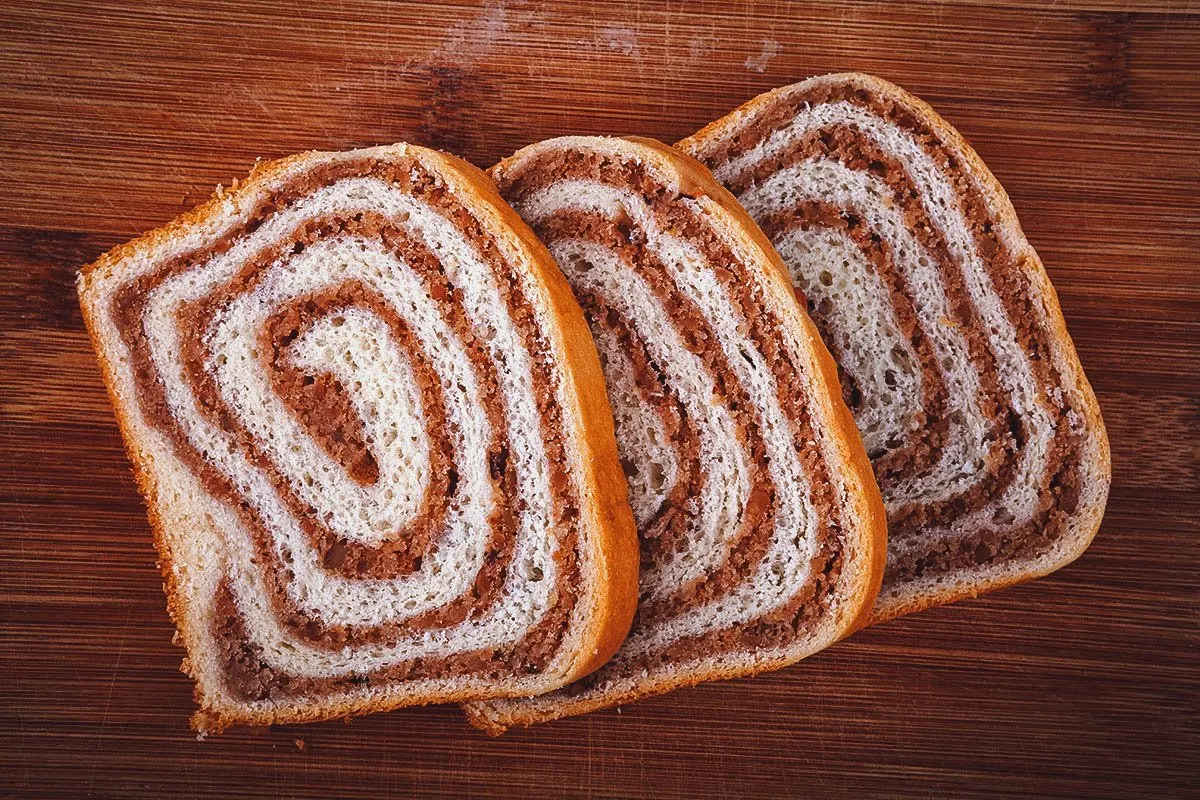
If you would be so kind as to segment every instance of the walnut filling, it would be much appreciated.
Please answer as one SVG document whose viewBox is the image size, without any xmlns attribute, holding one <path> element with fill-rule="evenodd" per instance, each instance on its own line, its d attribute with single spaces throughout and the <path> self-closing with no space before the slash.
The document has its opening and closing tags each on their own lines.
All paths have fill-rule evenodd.
<svg viewBox="0 0 1200 800">
<path fill-rule="evenodd" d="M 732 305 L 747 322 L 749 338 L 757 344 L 775 379 L 778 402 L 791 429 L 794 447 L 811 488 L 811 510 L 818 518 L 819 539 L 811 566 L 815 578 L 772 613 L 751 622 L 679 640 L 643 656 L 623 657 L 619 654 L 614 664 L 573 685 L 568 691 L 578 693 L 612 678 L 615 670 L 639 669 L 670 661 L 681 662 L 722 652 L 782 646 L 794 641 L 828 610 L 831 594 L 841 571 L 844 542 L 841 507 L 820 450 L 804 444 L 816 441 L 806 393 L 776 318 L 760 297 L 762 276 L 739 260 L 707 222 L 639 164 L 621 162 L 599 154 L 575 151 L 550 151 L 499 175 L 502 194 L 518 208 L 533 194 L 559 181 L 586 180 L 641 194 L 662 228 L 695 245 L 714 270 Z M 534 228 L 548 244 L 562 237 L 591 241 L 621 256 L 651 288 L 691 352 L 705 361 L 723 403 L 731 410 L 756 477 L 743 513 L 746 523 L 730 537 L 722 565 L 705 582 L 681 587 L 659 607 L 640 608 L 634 631 L 724 596 L 753 574 L 764 555 L 774 526 L 775 487 L 768 470 L 757 413 L 713 336 L 709 321 L 688 299 L 647 244 L 647 233 L 628 218 L 612 219 L 596 213 L 562 209 Z M 653 565 L 663 554 L 661 540 L 674 543 L 691 517 L 681 508 L 677 514 L 658 516 L 641 530 L 643 559 Z M 647 386 L 648 396 L 672 419 L 681 405 L 648 358 L 637 356 L 641 349 L 633 336 L 627 338 L 640 385 Z M 632 326 L 600 298 L 584 291 L 580 299 L 593 325 L 626 333 Z M 693 437 L 681 434 L 674 443 L 680 464 L 698 463 L 701 456 Z M 662 530 L 664 521 L 677 529 L 674 534 Z"/>
<path fill-rule="evenodd" d="M 765 449 L 750 399 L 718 347 L 711 345 L 714 337 L 703 314 L 671 282 L 666 270 L 639 234 L 631 230 L 623 234 L 613 222 L 595 213 L 562 212 L 535 230 L 547 244 L 561 237 L 590 240 L 620 255 L 628 263 L 637 265 L 639 274 L 647 281 L 682 335 L 689 349 L 703 360 L 714 378 L 717 394 L 713 401 L 729 408 L 737 424 L 739 437 L 754 467 L 750 498 L 743 511 L 737 533 L 730 537 L 727 558 L 717 570 L 677 588 L 669 597 L 657 602 L 647 602 L 639 605 L 638 617 L 646 623 L 678 615 L 685 608 L 706 603 L 725 594 L 748 574 L 765 554 L 774 522 L 770 500 L 776 489 L 765 464 Z M 685 544 L 681 536 L 692 523 L 697 505 L 688 502 L 672 517 L 673 531 L 662 524 L 646 526 L 641 534 L 643 560 L 647 567 L 654 566 Z M 679 398 L 664 380 L 652 359 L 638 365 L 638 383 L 655 386 L 681 408 Z M 602 298 L 586 294 L 584 309 L 590 320 L 625 322 Z M 684 463 L 699 461 L 699 452 L 687 450 L 687 441 L 680 441 L 679 460 Z M 697 497 L 702 479 L 697 479 L 681 492 L 684 499 Z"/>
<path fill-rule="evenodd" d="M 370 159 L 322 165 L 291 181 L 252 214 L 248 222 L 215 244 L 177 257 L 123 287 L 114 295 L 112 314 L 132 355 L 142 410 L 147 420 L 169 437 L 181 459 L 199 476 L 207 489 L 237 512 L 254 540 L 279 622 L 293 635 L 313 646 L 338 649 L 348 645 L 389 642 L 421 630 L 450 626 L 484 613 L 500 598 L 515 538 L 515 470 L 507 455 L 507 430 L 493 366 L 472 331 L 456 290 L 450 286 L 435 256 L 391 221 L 376 214 L 361 213 L 345 219 L 334 216 L 308 221 L 284 240 L 249 259 L 235 280 L 184 308 L 178 323 L 187 334 L 183 360 L 204 414 L 235 434 L 253 463 L 269 475 L 277 492 L 301 521 L 328 570 L 355 577 L 378 578 L 411 572 L 437 544 L 438 528 L 457 489 L 451 431 L 438 384 L 418 342 L 393 310 L 359 283 L 348 281 L 278 309 L 259 333 L 263 370 L 271 376 L 273 387 L 326 452 L 335 453 L 356 480 L 371 481 L 371 458 L 346 402 L 315 403 L 306 379 L 279 362 L 280 348 L 317 315 L 350 308 L 366 308 L 381 317 L 411 358 L 424 407 L 432 473 L 416 520 L 375 547 L 338 540 L 298 499 L 250 436 L 235 423 L 206 370 L 205 324 L 215 310 L 253 287 L 271 265 L 319 239 L 348 235 L 377 239 L 416 271 L 468 352 L 483 389 L 481 400 L 493 432 L 488 456 L 498 509 L 491 518 L 487 555 L 470 591 L 447 605 L 404 622 L 371 627 L 332 626 L 301 613 L 287 595 L 288 570 L 270 545 L 270 527 L 238 494 L 225 475 L 196 451 L 170 414 L 161 378 L 151 357 L 142 324 L 147 299 L 162 281 L 202 264 L 260 226 L 270 216 L 323 186 L 348 177 L 373 176 L 422 198 L 450 220 L 500 273 L 498 282 L 516 328 L 531 346 L 533 379 L 554 500 L 558 580 L 550 610 L 514 648 L 452 656 L 458 671 L 485 674 L 537 672 L 547 666 L 557 651 L 578 597 L 578 511 L 568 475 L 551 356 L 544 344 L 532 307 L 521 293 L 514 271 L 473 216 L 415 161 L 387 162 Z M 299 681 L 269 666 L 249 641 L 242 615 L 225 585 L 213 629 L 225 654 L 226 680 L 238 696 L 253 698 L 320 689 L 321 682 Z M 377 675 L 355 676 L 352 683 L 438 673 L 437 658 L 388 667 Z M 351 679 L 331 678 L 328 687 Z"/>
<path fill-rule="evenodd" d="M 940 230 L 926 214 L 919 195 L 898 161 L 863 139 L 854 128 L 835 126 L 809 134 L 793 143 L 778 161 L 760 163 L 735 185 L 743 191 L 751 173 L 755 182 L 790 164 L 817 156 L 836 159 L 857 171 L 869 171 L 893 189 L 893 199 L 903 211 L 908 228 L 934 257 L 951 301 L 949 322 L 965 334 L 972 360 L 980 366 L 980 409 L 991 426 L 986 438 L 989 450 L 987 460 L 992 469 L 967 492 L 942 503 L 914 504 L 893 512 L 889 528 L 899 540 L 905 533 L 934 524 L 945 524 L 981 507 L 1011 484 L 1016 460 L 1007 456 L 1015 450 L 1016 442 L 1025 439 L 1023 420 L 1009 407 L 1009 399 L 998 384 L 999 370 L 977 310 L 971 303 L 962 279 Z M 925 409 L 930 425 L 917 440 L 919 447 L 932 450 L 934 431 L 948 427 L 944 405 Z M 910 479 L 933 464 L 901 460 L 891 465 Z M 868 239 L 868 257 L 878 270 L 882 261 L 880 244 Z M 853 209 L 842 209 L 839 216 L 848 227 L 857 228 L 862 222 Z M 924 370 L 925 380 L 941 380 L 936 370 Z"/>
<path fill-rule="evenodd" d="M 697 430 L 676 392 L 670 385 L 642 339 L 619 314 L 610 311 L 601 299 L 591 292 L 578 291 L 576 295 L 585 311 L 593 329 L 603 329 L 613 334 L 633 362 L 638 390 L 644 400 L 657 412 L 665 431 L 676 451 L 679 467 L 675 481 L 649 519 L 639 530 L 641 564 L 643 571 L 659 562 L 682 545 L 683 534 L 696 512 L 688 500 L 699 496 L 707 479 L 700 465 L 700 443 Z M 624 459 L 622 466 L 630 478 L 647 467 Z"/>
<path fill-rule="evenodd" d="M 889 583 L 1034 556 L 1046 552 L 1064 532 L 1078 500 L 1083 436 L 1071 428 L 1068 417 L 1077 401 L 1057 390 L 1062 383 L 1051 358 L 1048 334 L 1037 325 L 1036 302 L 1023 267 L 1001 239 L 985 198 L 964 170 L 957 155 L 905 105 L 862 87 L 831 83 L 782 98 L 764 111 L 756 122 L 702 155 L 707 164 L 715 168 L 744 154 L 791 121 L 800 109 L 824 103 L 846 101 L 881 117 L 910 133 L 952 182 L 981 257 L 1029 359 L 1042 401 L 1053 416 L 1053 436 L 1041 488 L 1042 500 L 1032 519 L 1016 525 L 1005 509 L 998 509 L 992 526 L 964 537 L 938 539 L 927 551 L 889 560 L 885 581 Z M 968 338 L 971 359 L 979 365 L 982 378 L 981 405 L 991 426 L 987 475 L 967 491 L 942 503 L 916 504 L 892 512 L 888 535 L 895 544 L 984 507 L 1013 483 L 1018 456 L 1028 439 L 1027 425 L 999 385 L 996 355 L 938 225 L 926 214 L 917 188 L 899 162 L 852 126 L 831 125 L 798 138 L 776 158 L 762 160 L 729 181 L 730 189 L 738 195 L 785 167 L 813 157 L 835 160 L 856 171 L 867 172 L 893 190 L 892 201 L 902 210 L 909 229 L 936 261 L 951 302 L 952 321 Z M 943 405 L 924 401 L 928 426 L 910 447 L 872 456 L 885 495 L 904 476 L 920 470 L 937 451 L 934 441 L 945 425 Z M 775 241 L 794 225 L 844 229 L 862 226 L 857 210 L 808 204 L 795 208 L 786 219 L 763 220 L 769 236 Z M 887 280 L 898 316 L 903 322 L 911 317 L 911 292 L 891 279 L 895 271 L 880 237 L 854 237 L 877 272 Z M 940 380 L 936 370 L 922 357 L 922 371 L 927 382 Z M 919 346 L 923 338 L 920 329 L 911 328 L 910 339 Z M 813 310 L 818 327 L 825 321 L 819 308 Z M 895 288 L 908 299 L 900 302 Z"/>
<path fill-rule="evenodd" d="M 922 373 L 921 436 L 901 442 L 887 443 L 893 448 L 870 454 L 881 489 L 885 492 L 912 474 L 933 467 L 942 455 L 949 431 L 949 421 L 945 418 L 947 387 L 939 371 L 936 354 L 923 328 L 901 276 L 894 263 L 889 244 L 852 211 L 839 209 L 827 203 L 815 201 L 802 203 L 787 212 L 777 213 L 759 221 L 763 230 L 774 243 L 795 229 L 827 228 L 842 233 L 853 241 L 885 284 L 902 333 L 913 343 Z M 853 413 L 860 408 L 864 399 L 855 376 L 842 369 L 840 353 L 833 353 L 838 363 L 844 401 Z M 822 331 L 832 311 L 828 299 L 818 302 L 813 297 L 805 297 L 804 301 L 814 321 Z M 831 349 L 836 345 L 833 337 L 825 337 Z"/>
<path fill-rule="evenodd" d="M 271 666 L 248 633 L 244 617 L 227 582 L 221 582 L 215 602 L 214 633 L 222 649 L 222 660 L 226 685 L 238 698 L 246 701 L 277 700 L 296 697 L 311 697 L 406 681 L 464 676 L 499 679 L 516 674 L 537 673 L 552 659 L 558 644 L 547 637 L 530 636 L 518 646 L 501 650 L 479 650 L 456 653 L 444 657 L 411 659 L 376 671 L 315 678 L 292 675 Z"/>
<path fill-rule="evenodd" d="M 485 565 L 476 578 L 473 592 L 442 608 L 406 621 L 403 625 L 388 625 L 359 629 L 325 625 L 321 620 L 309 618 L 288 599 L 286 587 L 287 566 L 276 558 L 268 530 L 261 524 L 252 526 L 260 558 L 275 566 L 268 574 L 278 615 L 297 637 L 321 646 L 340 647 L 349 642 L 391 641 L 413 629 L 448 626 L 462 622 L 471 611 L 489 607 L 499 598 L 504 567 L 510 560 L 515 527 L 507 500 L 514 495 L 515 476 L 507 462 L 503 420 L 494 370 L 465 321 L 455 326 L 460 340 L 466 343 L 476 373 L 483 376 L 484 403 L 493 431 L 489 460 L 507 465 L 492 475 L 500 507 L 492 521 L 492 541 Z M 238 432 L 241 445 L 251 454 L 256 465 L 270 475 L 277 490 L 304 525 L 329 570 L 350 576 L 382 579 L 414 570 L 435 543 L 430 540 L 440 529 L 451 494 L 452 467 L 445 467 L 439 476 L 435 470 L 453 457 L 446 428 L 436 428 L 434 415 L 426 433 L 442 444 L 433 450 L 444 457 L 431 459 L 431 480 L 424 512 L 377 548 L 338 539 L 300 501 L 247 431 L 242 430 L 221 400 L 214 381 L 204 365 L 210 360 L 203 337 L 194 337 L 185 345 L 184 359 L 204 410 L 226 429 Z M 180 323 L 187 329 L 203 329 L 203 322 L 241 293 L 253 290 L 254 283 L 281 254 L 321 239 L 347 235 L 384 240 L 398 255 L 424 275 L 430 297 L 438 298 L 446 319 L 465 319 L 431 253 L 376 214 L 364 213 L 349 221 L 310 221 L 292 237 L 250 261 L 240 280 L 209 295 L 181 315 Z M 403 342 L 406 328 L 384 300 L 352 280 L 329 290 L 347 306 L 379 310 Z M 433 492 L 442 487 L 441 497 Z M 431 391 L 426 400 L 437 397 Z"/>
</svg>

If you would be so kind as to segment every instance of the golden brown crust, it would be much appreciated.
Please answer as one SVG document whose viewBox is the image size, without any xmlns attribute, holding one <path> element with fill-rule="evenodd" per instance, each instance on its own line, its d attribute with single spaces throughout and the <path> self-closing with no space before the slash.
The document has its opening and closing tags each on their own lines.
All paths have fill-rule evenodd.
<svg viewBox="0 0 1200 800">
<path fill-rule="evenodd" d="M 562 685 L 593 671 L 619 647 L 632 621 L 637 595 L 638 542 L 619 460 L 598 357 L 581 312 L 551 256 L 515 213 L 504 204 L 487 174 L 458 158 L 424 148 L 400 144 L 410 154 L 439 166 L 438 172 L 455 182 L 470 207 L 492 214 L 498 233 L 510 235 L 512 245 L 523 253 L 558 335 L 554 343 L 564 377 L 564 391 L 575 399 L 565 407 L 584 451 L 580 459 L 587 537 L 595 574 L 591 621 L 581 635 L 576 659 L 561 676 Z M 88 291 L 98 273 L 140 253 L 158 247 L 208 221 L 231 201 L 236 203 L 316 153 L 307 153 L 256 165 L 248 178 L 226 191 L 219 189 L 210 200 L 163 226 L 111 250 L 79 271 L 78 289 L 84 320 L 97 356 L 140 492 L 145 497 L 170 615 L 189 654 L 201 648 L 201 633 L 193 628 L 187 600 L 176 577 L 164 519 L 168 501 L 160 496 L 157 475 L 150 450 L 138 439 L 131 398 L 122 398 L 118 391 L 119 367 L 111 362 L 100 337 L 95 296 Z M 324 697 L 278 705 L 261 711 L 206 696 L 197 663 L 185 656 L 181 669 L 194 680 L 198 708 L 191 723 L 202 734 L 219 732 L 231 726 L 294 723 L 364 714 L 412 705 L 461 701 L 482 697 L 511 696 L 515 690 L 498 687 L 488 690 L 475 686 L 416 696 L 398 691 L 386 696 Z"/>
<path fill-rule="evenodd" d="M 1042 262 L 1024 235 L 1006 192 L 965 138 L 925 102 L 890 82 L 862 73 L 842 73 L 822 76 L 805 81 L 803 86 L 815 82 L 846 83 L 863 87 L 892 98 L 907 106 L 946 142 L 960 153 L 974 179 L 978 182 L 1001 226 L 1021 245 L 1023 266 L 1045 307 L 1052 343 L 1073 381 L 1087 419 L 1087 429 L 1094 446 L 1093 479 L 1104 484 L 1095 504 L 1077 513 L 1067 537 L 1073 541 L 1060 558 L 1030 565 L 1025 573 L 1002 575 L 945 589 L 939 592 L 903 597 L 874 609 L 864 624 L 873 624 L 935 606 L 973 597 L 1047 574 L 1068 564 L 1084 552 L 1098 531 L 1111 477 L 1111 459 L 1107 436 L 1096 397 L 1084 373 L 1068 331 L 1057 296 Z M 677 143 L 676 147 L 691 153 L 702 151 L 706 142 L 723 139 L 747 118 L 796 88 L 787 86 L 764 93 Z"/>
<path fill-rule="evenodd" d="M 852 591 L 842 599 L 833 635 L 815 639 L 806 650 L 740 663 L 700 663 L 684 666 L 669 674 L 654 674 L 618 694 L 608 693 L 599 698 L 587 696 L 556 698 L 553 710 L 525 707 L 501 712 L 486 702 L 464 704 L 464 711 L 471 724 L 494 736 L 513 726 L 526 726 L 648 698 L 703 682 L 730 679 L 788 666 L 860 628 L 870 613 L 882 581 L 886 549 L 886 518 L 883 504 L 867 455 L 850 412 L 842 400 L 835 364 L 808 315 L 796 299 L 786 268 L 764 235 L 728 191 L 714 179 L 708 169 L 694 159 L 656 140 L 640 137 L 625 137 L 624 141 L 643 149 L 638 155 L 653 159 L 661 171 L 674 177 L 683 193 L 715 202 L 727 222 L 726 235 L 753 254 L 758 263 L 768 262 L 773 268 L 766 275 L 772 300 L 783 317 L 789 320 L 812 355 L 815 372 L 808 384 L 817 408 L 816 417 L 829 425 L 830 440 L 835 441 L 844 467 L 842 477 L 852 497 L 844 498 L 853 520 L 846 543 L 847 563 L 844 574 L 858 573 L 852 579 Z M 492 167 L 492 173 L 501 172 L 523 155 L 521 151 Z"/>
</svg>

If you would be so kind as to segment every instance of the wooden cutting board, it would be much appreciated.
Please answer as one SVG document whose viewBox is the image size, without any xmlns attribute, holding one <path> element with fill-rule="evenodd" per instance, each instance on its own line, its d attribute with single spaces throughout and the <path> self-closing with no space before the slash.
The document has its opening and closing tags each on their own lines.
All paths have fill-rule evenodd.
<svg viewBox="0 0 1200 800">
<path fill-rule="evenodd" d="M 1200 793 L 1200 454 L 1200 10 L 1193 4 L 1102 2 L 800 6 L 787 3 L 673 4 L 578 2 L 411 5 L 236 2 L 219 8 L 5 3 L 0 25 L 0 797 L 464 797 L 1013 796 L 1185 796 Z M 845 70 L 879 73 L 927 99 L 968 137 L 1005 185 L 1051 274 L 1088 375 L 1097 390 L 1112 440 L 1114 476 L 1107 517 L 1095 544 L 1079 561 L 1047 579 L 869 629 L 798 666 L 757 678 L 707 686 L 491 740 L 468 727 L 454 707 L 408 710 L 356 720 L 231 734 L 197 743 L 186 726 L 193 703 L 167 617 L 149 532 L 72 292 L 75 270 L 108 248 L 187 209 L 264 157 L 407 140 L 453 150 L 484 167 L 529 141 L 566 133 L 638 133 L 672 142 L 762 91 L 818 73 Z"/>
</svg>

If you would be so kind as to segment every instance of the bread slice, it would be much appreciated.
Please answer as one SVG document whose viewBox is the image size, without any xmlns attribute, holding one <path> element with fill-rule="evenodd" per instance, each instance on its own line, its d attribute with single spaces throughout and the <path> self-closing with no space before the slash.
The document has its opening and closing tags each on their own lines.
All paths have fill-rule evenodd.
<svg viewBox="0 0 1200 800">
<path fill-rule="evenodd" d="M 1024 236 L 1005 191 L 962 137 L 923 102 L 877 77 L 852 74 L 819 77 L 764 94 L 677 145 L 713 169 L 770 237 L 840 366 L 843 390 L 865 440 L 890 515 L 887 575 L 872 620 L 877 621 L 987 591 L 1056 570 L 1085 551 L 1100 524 L 1110 480 L 1109 450 L 1100 412 L 1068 336 L 1058 301 L 1040 260 Z"/>
<path fill-rule="evenodd" d="M 780 260 L 744 212 L 698 163 L 653 140 L 567 137 L 529 146 L 491 169 L 504 196 L 548 245 L 583 306 L 600 352 L 642 544 L 640 606 L 631 634 L 609 665 L 565 689 L 538 697 L 468 704 L 470 721 L 490 732 L 590 711 L 707 680 L 745 675 L 790 664 L 833 643 L 864 621 L 880 584 L 885 534 L 884 512 L 865 452 L 837 387 L 836 367 L 795 297 Z"/>
<path fill-rule="evenodd" d="M 637 542 L 597 356 L 579 308 L 552 259 L 479 170 L 451 156 L 404 144 L 342 153 L 308 153 L 258 167 L 245 182 L 179 219 L 100 258 L 78 277 L 81 302 L 155 532 L 170 608 L 188 655 L 183 668 L 195 678 L 199 710 L 192 722 L 204 734 L 234 724 L 300 722 L 426 703 L 549 691 L 577 679 L 607 660 L 627 632 L 636 604 Z"/>
</svg>

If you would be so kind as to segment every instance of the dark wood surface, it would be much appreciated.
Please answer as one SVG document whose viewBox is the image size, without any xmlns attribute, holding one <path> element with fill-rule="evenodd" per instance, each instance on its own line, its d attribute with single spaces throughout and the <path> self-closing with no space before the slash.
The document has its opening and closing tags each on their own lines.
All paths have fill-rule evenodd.
<svg viewBox="0 0 1200 800">
<path fill-rule="evenodd" d="M 1012 796 L 1198 796 L 1200 709 L 1200 265 L 1200 8 L 1116 2 L 798 6 L 786 3 L 677 4 L 582 2 L 451 6 L 245 2 L 217 8 L 5 2 L 0 28 L 0 797 L 465 797 Z M 455 707 L 407 710 L 356 720 L 194 739 L 186 726 L 193 702 L 167 618 L 150 535 L 73 295 L 74 271 L 102 251 L 176 215 L 250 168 L 254 158 L 406 140 L 448 148 L 483 166 L 533 140 L 565 133 L 637 133 L 673 141 L 763 90 L 833 69 L 877 72 L 926 98 L 968 137 L 1003 182 L 1058 288 L 1071 331 L 1104 410 L 1113 449 L 1114 479 L 1105 525 L 1085 557 L 1049 578 L 870 629 L 796 667 L 757 678 L 704 687 L 491 740 L 468 727 Z"/>
</svg>

